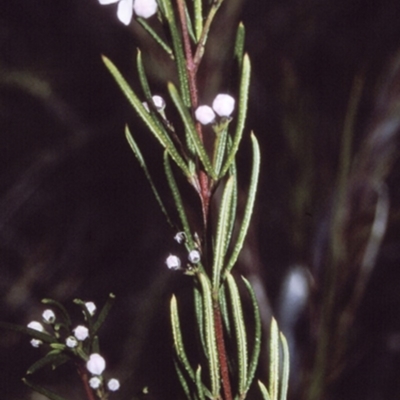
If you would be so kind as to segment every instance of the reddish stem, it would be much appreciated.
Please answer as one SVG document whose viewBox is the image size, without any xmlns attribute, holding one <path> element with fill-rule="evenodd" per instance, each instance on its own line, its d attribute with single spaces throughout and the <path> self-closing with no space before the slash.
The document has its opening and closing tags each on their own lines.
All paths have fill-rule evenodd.
<svg viewBox="0 0 400 400">
<path fill-rule="evenodd" d="M 85 390 L 86 395 L 88 400 L 96 400 L 95 395 L 94 397 L 93 391 L 89 385 L 88 380 L 88 374 L 86 370 L 82 365 L 78 364 L 76 364 L 78 372 Z"/>
</svg>

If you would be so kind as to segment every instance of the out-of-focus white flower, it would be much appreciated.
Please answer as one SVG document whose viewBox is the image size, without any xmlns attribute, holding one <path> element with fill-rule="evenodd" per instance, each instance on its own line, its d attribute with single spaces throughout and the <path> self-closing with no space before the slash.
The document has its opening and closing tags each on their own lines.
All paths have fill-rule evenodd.
<svg viewBox="0 0 400 400">
<path fill-rule="evenodd" d="M 44 322 L 50 324 L 54 323 L 56 318 L 54 313 L 51 309 L 47 309 L 43 312 L 42 317 Z"/>
<path fill-rule="evenodd" d="M 118 379 L 113 378 L 108 381 L 107 386 L 110 391 L 116 391 L 120 388 L 120 384 Z"/>
<path fill-rule="evenodd" d="M 174 237 L 175 240 L 180 244 L 184 243 L 186 239 L 186 236 L 184 232 L 182 231 L 183 232 L 178 232 Z"/>
<path fill-rule="evenodd" d="M 44 331 L 44 328 L 42 324 L 36 321 L 32 321 L 26 326 L 29 328 L 42 332 Z"/>
<path fill-rule="evenodd" d="M 235 99 L 231 96 L 227 94 L 218 94 L 215 98 L 212 105 L 213 110 L 220 116 L 223 117 L 229 117 L 232 113 L 234 109 L 235 103 Z"/>
<path fill-rule="evenodd" d="M 199 251 L 194 249 L 195 250 L 191 250 L 188 256 L 188 258 L 191 263 L 196 264 L 200 261 L 201 258 L 200 253 Z"/>
<path fill-rule="evenodd" d="M 104 358 L 99 354 L 95 353 L 90 355 L 89 359 L 87 362 L 86 366 L 89 372 L 94 375 L 101 375 L 103 372 L 106 366 L 106 364 Z"/>
<path fill-rule="evenodd" d="M 134 11 L 136 14 L 138 16 L 146 19 L 154 15 L 157 11 L 158 6 L 156 1 L 154 0 L 135 0 L 133 6 Z"/>
<path fill-rule="evenodd" d="M 80 325 L 73 330 L 74 334 L 75 337 L 80 341 L 84 341 L 89 335 L 89 331 L 87 327 Z"/>
<path fill-rule="evenodd" d="M 94 302 L 87 302 L 86 301 L 85 306 L 90 315 L 93 316 L 95 313 L 97 308 Z"/>
<path fill-rule="evenodd" d="M 30 342 L 33 347 L 38 348 L 43 342 L 41 340 L 35 339 L 31 339 L 31 341 Z"/>
<path fill-rule="evenodd" d="M 166 261 L 167 267 L 172 270 L 177 270 L 180 268 L 181 264 L 179 257 L 170 254 L 167 258 Z"/>
<path fill-rule="evenodd" d="M 89 381 L 89 384 L 91 388 L 96 389 L 98 389 L 100 387 L 101 383 L 101 381 L 99 377 L 95 376 L 96 377 L 92 377 Z"/>
<path fill-rule="evenodd" d="M 125 25 L 129 25 L 132 19 L 133 13 L 133 0 L 99 0 L 99 4 L 106 5 L 119 2 L 118 3 L 117 14 L 118 19 Z"/>
<path fill-rule="evenodd" d="M 199 121 L 202 125 L 206 125 L 212 123 L 215 119 L 215 114 L 212 108 L 206 105 L 202 105 L 197 108 L 195 112 L 195 116 L 198 122 Z"/>
<path fill-rule="evenodd" d="M 166 104 L 164 100 L 161 96 L 157 95 L 151 96 L 157 111 L 163 111 L 165 107 Z M 148 113 L 150 110 L 149 106 L 147 102 L 143 102 L 142 104 Z"/>
<path fill-rule="evenodd" d="M 78 343 L 77 339 L 73 336 L 69 336 L 66 340 L 66 343 L 67 347 L 71 348 L 75 348 L 78 344 Z"/>
</svg>

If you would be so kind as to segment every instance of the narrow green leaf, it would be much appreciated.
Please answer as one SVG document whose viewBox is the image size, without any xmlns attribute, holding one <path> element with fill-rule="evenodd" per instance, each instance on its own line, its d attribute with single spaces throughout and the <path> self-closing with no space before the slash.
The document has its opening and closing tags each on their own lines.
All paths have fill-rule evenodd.
<svg viewBox="0 0 400 400">
<path fill-rule="evenodd" d="M 251 71 L 250 60 L 247 54 L 245 54 L 243 60 L 241 79 L 239 93 L 238 112 L 236 129 L 235 134 L 233 140 L 232 147 L 223 167 L 220 176 L 224 176 L 228 170 L 236 155 L 243 133 L 247 111 L 249 92 L 250 79 Z"/>
<path fill-rule="evenodd" d="M 100 353 L 99 338 L 97 335 L 93 337 L 93 339 L 91 347 L 91 354 L 96 353 Z"/>
<path fill-rule="evenodd" d="M 248 362 L 247 335 L 246 336 L 245 322 L 243 316 L 243 312 L 238 288 L 232 274 L 227 274 L 227 281 L 230 294 L 234 325 L 235 327 L 236 342 L 238 353 L 238 385 L 240 398 L 246 393 L 247 382 Z"/>
<path fill-rule="evenodd" d="M 175 105 L 178 110 L 186 130 L 189 135 L 194 146 L 197 154 L 202 162 L 204 167 L 206 171 L 213 179 L 217 178 L 210 161 L 208 156 L 194 125 L 193 120 L 190 114 L 188 109 L 182 100 L 176 88 L 170 81 L 168 84 L 168 89 L 171 97 Z"/>
<path fill-rule="evenodd" d="M 203 29 L 203 17 L 202 0 L 194 0 L 194 20 L 196 39 L 197 43 L 200 39 Z"/>
<path fill-rule="evenodd" d="M 213 161 L 213 167 L 216 174 L 219 175 L 222 165 L 226 151 L 228 125 L 228 121 L 221 126 L 214 127 L 215 135 L 216 133 L 216 138 L 214 146 Z"/>
<path fill-rule="evenodd" d="M 197 40 L 196 39 L 191 18 L 188 10 L 186 2 L 184 3 L 186 18 L 189 35 L 191 39 L 195 44 Z"/>
<path fill-rule="evenodd" d="M 205 395 L 201 378 L 201 366 L 199 365 L 196 371 L 196 386 L 199 400 L 205 400 Z"/>
<path fill-rule="evenodd" d="M 232 336 L 228 308 L 228 304 L 226 296 L 227 296 L 225 288 L 225 282 L 221 285 L 218 298 L 219 300 L 220 308 L 225 328 L 227 332 L 228 338 L 232 339 L 231 338 L 231 334 Z"/>
<path fill-rule="evenodd" d="M 139 16 L 136 20 L 149 34 L 161 47 L 169 56 L 173 61 L 175 58 L 172 50 L 170 46 L 168 46 L 165 42 L 154 30 L 148 23 L 147 20 L 140 17 Z"/>
<path fill-rule="evenodd" d="M 235 58 L 236 58 L 241 68 L 244 54 L 245 34 L 245 29 L 244 25 L 241 21 L 238 26 L 237 32 L 236 35 L 234 51 Z"/>
<path fill-rule="evenodd" d="M 262 394 L 264 400 L 272 400 L 269 394 L 267 389 L 264 384 L 260 381 L 258 381 L 258 385 Z"/>
<path fill-rule="evenodd" d="M 182 337 L 181 330 L 178 313 L 177 302 L 174 294 L 171 299 L 170 306 L 170 313 L 172 329 L 174 343 L 174 347 L 178 358 L 184 369 L 189 376 L 194 383 L 195 381 L 195 374 L 190 364 L 185 351 L 183 342 Z"/>
<path fill-rule="evenodd" d="M 223 267 L 225 254 L 227 246 L 227 243 L 230 239 L 228 230 L 229 226 L 233 190 L 234 180 L 231 176 L 227 182 L 223 193 L 219 211 L 216 234 L 214 249 L 213 270 L 212 268 L 213 280 L 212 282 L 213 286 L 213 290 L 217 291 L 219 290 L 221 273 Z"/>
<path fill-rule="evenodd" d="M 278 400 L 279 382 L 279 332 L 276 320 L 272 317 L 271 323 L 269 345 L 270 343 L 269 352 L 269 393 L 271 397 L 271 400 Z"/>
<path fill-rule="evenodd" d="M 24 383 L 25 384 L 33 390 L 47 397 L 48 399 L 53 400 L 66 400 L 66 399 L 44 388 L 29 381 L 25 378 L 21 379 Z"/>
<path fill-rule="evenodd" d="M 136 62 L 137 60 L 137 66 L 139 77 L 140 82 L 146 99 L 148 102 L 152 98 L 152 94 L 150 88 L 143 63 L 141 50 L 139 48 L 137 51 L 137 57 Z"/>
<path fill-rule="evenodd" d="M 227 267 L 226 272 L 230 272 L 236 262 L 243 245 L 245 237 L 246 237 L 252 214 L 254 207 L 259 175 L 260 167 L 260 151 L 257 140 L 252 132 L 251 138 L 253 147 L 253 164 L 248 196 L 243 217 L 242 223 L 240 227 L 238 237 Z"/>
<path fill-rule="evenodd" d="M 54 337 L 44 332 L 40 332 L 40 331 L 23 326 L 0 321 L 0 328 L 11 330 L 28 335 L 33 338 L 40 340 L 43 342 L 48 343 L 57 343 L 57 339 Z"/>
<path fill-rule="evenodd" d="M 128 126 L 126 126 L 125 131 L 125 135 L 128 142 L 140 165 L 144 171 L 146 177 L 149 183 L 155 197 L 170 226 L 174 226 L 158 192 L 156 188 L 143 156 L 139 148 L 130 131 Z"/>
<path fill-rule="evenodd" d="M 100 312 L 96 321 L 93 325 L 92 335 L 96 335 L 97 332 L 104 322 L 108 314 L 114 303 L 115 299 L 115 295 L 112 293 L 110 293 L 108 298 L 105 304 Z"/>
<path fill-rule="evenodd" d="M 205 327 L 205 335 L 207 348 L 208 360 L 207 358 L 209 368 L 211 388 L 212 398 L 219 398 L 220 386 L 219 361 L 215 333 L 214 317 L 212 296 L 210 284 L 208 279 L 204 274 L 200 273 L 198 275 L 202 290 L 203 303 Z"/>
<path fill-rule="evenodd" d="M 70 358 L 67 354 L 63 353 L 56 353 L 50 352 L 44 357 L 40 359 L 30 366 L 27 371 L 27 375 L 32 374 L 38 370 L 50 364 L 52 365 L 57 364 L 58 366 L 70 360 Z"/>
<path fill-rule="evenodd" d="M 192 400 L 192 397 L 190 392 L 189 385 L 179 364 L 175 359 L 174 361 L 175 369 L 179 380 L 183 390 L 188 400 Z"/>
<path fill-rule="evenodd" d="M 231 209 L 230 215 L 229 228 L 228 226 L 229 237 L 232 238 L 233 232 L 234 230 L 237 217 L 237 213 L 238 191 L 238 186 L 237 177 L 236 162 L 234 161 L 231 165 L 230 170 L 229 168 L 229 173 L 231 177 L 234 181 L 233 189 L 232 198 L 230 209 Z M 230 242 L 227 242 L 227 246 L 225 251 L 227 252 L 230 244 Z"/>
<path fill-rule="evenodd" d="M 69 315 L 65 307 L 60 303 L 52 299 L 50 299 L 46 298 L 41 300 L 42 304 L 46 304 L 47 305 L 56 307 L 60 312 L 63 318 L 66 325 L 69 326 L 71 325 L 71 320 Z"/>
<path fill-rule="evenodd" d="M 87 309 L 85 302 L 80 299 L 74 299 L 73 302 L 79 306 L 80 306 L 84 315 L 85 319 L 87 323 L 90 334 L 94 333 L 93 332 L 93 319 L 91 315 Z"/>
<path fill-rule="evenodd" d="M 254 333 L 254 346 L 251 355 L 249 364 L 248 375 L 248 379 L 246 387 L 246 391 L 248 391 L 253 381 L 258 364 L 261 347 L 262 327 L 260 314 L 257 300 L 253 289 L 250 283 L 247 279 L 242 276 L 242 278 L 248 290 L 250 295 L 253 308 L 253 312 L 255 324 Z"/>
<path fill-rule="evenodd" d="M 159 124 L 155 122 L 151 114 L 145 108 L 142 103 L 130 87 L 114 64 L 106 57 L 102 56 L 103 61 L 127 98 L 145 124 L 161 144 L 170 154 L 172 158 L 185 174 L 189 180 L 191 176 L 189 169 L 177 150 L 171 139 L 168 135 L 165 130 L 161 128 Z"/>
<path fill-rule="evenodd" d="M 289 375 L 290 361 L 289 350 L 286 338 L 285 337 L 281 332 L 280 335 L 280 339 L 282 346 L 283 359 L 282 360 L 282 367 L 283 371 L 281 381 L 280 396 L 280 400 L 286 400 L 287 398 L 288 387 Z"/>
<path fill-rule="evenodd" d="M 194 286 L 194 302 L 196 319 L 197 323 L 197 327 L 196 328 L 200 337 L 200 342 L 206 356 L 207 357 L 208 357 L 204 331 L 204 312 L 202 298 L 201 293 L 198 287 Z"/>
<path fill-rule="evenodd" d="M 188 79 L 186 69 L 186 62 L 184 54 L 182 38 L 180 34 L 180 30 L 178 29 L 176 21 L 173 7 L 170 0 L 160 0 L 160 2 L 164 11 L 164 15 L 169 27 L 173 44 L 174 52 L 175 57 L 177 66 L 179 79 L 180 83 L 180 89 L 184 104 L 188 107 L 191 105 L 190 98 Z"/>
</svg>

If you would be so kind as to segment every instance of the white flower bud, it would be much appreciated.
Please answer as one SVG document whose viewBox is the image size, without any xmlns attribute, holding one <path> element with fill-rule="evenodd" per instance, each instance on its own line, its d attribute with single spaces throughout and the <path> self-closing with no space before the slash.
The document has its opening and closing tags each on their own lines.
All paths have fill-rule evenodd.
<svg viewBox="0 0 400 400">
<path fill-rule="evenodd" d="M 30 342 L 33 347 L 38 348 L 43 342 L 41 340 L 35 339 L 31 339 L 31 341 Z"/>
<path fill-rule="evenodd" d="M 204 105 L 198 107 L 195 112 L 195 116 L 198 122 L 199 122 L 203 125 L 206 125 L 212 123 L 215 119 L 215 114 L 211 107 L 207 106 L 208 105 Z"/>
<path fill-rule="evenodd" d="M 103 372 L 106 366 L 106 364 L 104 358 L 99 354 L 95 353 L 90 355 L 89 359 L 87 362 L 86 367 L 91 374 L 96 375 L 101 375 Z"/>
<path fill-rule="evenodd" d="M 167 258 L 166 261 L 167 267 L 172 270 L 177 270 L 180 268 L 181 264 L 179 257 L 170 254 Z"/>
<path fill-rule="evenodd" d="M 152 96 L 152 99 L 156 108 L 158 111 L 162 111 L 165 107 L 166 104 L 164 100 L 161 96 L 157 95 L 153 95 L 155 96 Z"/>
<path fill-rule="evenodd" d="M 184 243 L 186 239 L 186 236 L 184 232 L 178 232 L 174 237 L 175 240 L 180 244 Z"/>
<path fill-rule="evenodd" d="M 191 250 L 188 256 L 189 261 L 193 264 L 197 264 L 200 260 L 201 259 L 200 252 L 197 250 Z"/>
<path fill-rule="evenodd" d="M 95 304 L 96 303 L 91 302 L 87 302 L 86 301 L 85 306 L 90 315 L 93 316 L 95 313 L 97 308 Z"/>
<path fill-rule="evenodd" d="M 149 106 L 147 102 L 142 102 L 143 107 L 145 108 L 147 112 L 150 112 Z"/>
<path fill-rule="evenodd" d="M 43 312 L 42 317 L 44 322 L 50 324 L 54 323 L 56 318 L 54 312 L 50 309 L 48 309 Z"/>
<path fill-rule="evenodd" d="M 220 116 L 223 117 L 229 117 L 232 113 L 234 109 L 235 103 L 235 99 L 231 96 L 227 94 L 218 94 L 215 98 L 212 105 L 213 110 Z"/>
<path fill-rule="evenodd" d="M 89 381 L 89 384 L 92 389 L 98 389 L 100 387 L 101 383 L 101 381 L 99 377 L 95 376 L 96 377 L 92 377 Z"/>
<path fill-rule="evenodd" d="M 141 17 L 146 19 L 154 15 L 157 11 L 158 6 L 156 1 L 154 0 L 135 0 L 133 6 L 134 11 L 138 17 Z"/>
<path fill-rule="evenodd" d="M 87 327 L 80 325 L 73 330 L 74 334 L 75 337 L 80 341 L 84 341 L 89 335 L 89 331 Z"/>
<path fill-rule="evenodd" d="M 120 384 L 118 379 L 113 378 L 108 381 L 107 386 L 110 391 L 116 391 L 120 388 Z"/>
<path fill-rule="evenodd" d="M 71 348 L 75 348 L 78 344 L 78 343 L 77 339 L 73 336 L 69 336 L 66 340 L 66 343 L 67 347 Z"/>
<path fill-rule="evenodd" d="M 27 326 L 29 328 L 42 332 L 44 331 L 44 328 L 42 324 L 36 321 L 34 321 L 30 322 Z"/>
</svg>

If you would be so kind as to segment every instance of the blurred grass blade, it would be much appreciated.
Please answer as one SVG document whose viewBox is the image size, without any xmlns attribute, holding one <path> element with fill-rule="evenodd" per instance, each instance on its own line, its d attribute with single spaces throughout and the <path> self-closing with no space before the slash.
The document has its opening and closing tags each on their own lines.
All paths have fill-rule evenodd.
<svg viewBox="0 0 400 400">
<path fill-rule="evenodd" d="M 213 306 L 211 288 L 208 278 L 203 274 L 199 272 L 198 277 L 201 285 L 204 311 L 205 331 L 206 344 L 208 357 L 207 359 L 208 363 L 210 378 L 211 390 L 212 398 L 219 398 L 220 388 L 219 361 L 216 343 Z"/>
<path fill-rule="evenodd" d="M 248 359 L 247 338 L 243 313 L 239 292 L 235 281 L 232 275 L 228 273 L 227 278 L 228 286 L 230 294 L 234 325 L 235 326 L 236 344 L 238 352 L 238 385 L 240 398 L 244 398 L 247 390 L 247 385 Z"/>
<path fill-rule="evenodd" d="M 113 305 L 115 300 L 115 295 L 112 293 L 110 293 L 108 298 L 105 304 L 101 310 L 96 321 L 93 325 L 93 330 L 92 335 L 95 335 L 104 322 L 107 317 L 109 312 Z"/>
<path fill-rule="evenodd" d="M 145 108 L 142 103 L 130 87 L 114 64 L 106 57 L 102 56 L 103 61 L 127 98 L 145 124 L 165 149 L 167 149 L 171 156 L 187 177 L 190 178 L 191 176 L 189 169 L 177 150 L 171 139 L 168 135 L 165 130 L 161 128 L 159 124 L 156 123 L 150 113 Z"/>
<path fill-rule="evenodd" d="M 264 384 L 260 381 L 258 381 L 258 385 L 262 394 L 263 398 L 263 400 L 272 400 L 269 394 L 267 389 Z"/>
<path fill-rule="evenodd" d="M 288 387 L 289 375 L 290 360 L 289 355 L 289 351 L 287 341 L 284 335 L 280 332 L 280 339 L 282 346 L 282 351 L 283 355 L 282 362 L 282 366 L 283 372 L 282 372 L 280 392 L 280 400 L 286 400 L 287 398 Z"/>
<path fill-rule="evenodd" d="M 168 222 L 172 227 L 174 226 L 165 207 L 159 194 L 156 188 L 153 180 L 148 169 L 143 156 L 141 152 L 130 131 L 128 126 L 126 126 L 125 131 L 125 135 L 128 142 L 140 165 L 144 171 L 146 177 L 150 185 L 154 195 L 158 203 Z"/>
<path fill-rule="evenodd" d="M 15 331 L 21 333 L 22 333 L 31 337 L 43 341 L 41 342 L 50 343 L 57 343 L 57 339 L 54 337 L 46 333 L 33 329 L 23 326 L 5 322 L 0 322 L 0 328 L 2 328 Z"/>
<path fill-rule="evenodd" d="M 194 383 L 195 381 L 195 374 L 190 364 L 185 351 L 183 342 L 182 337 L 181 330 L 178 313 L 177 302 L 175 295 L 173 295 L 171 299 L 170 306 L 170 314 L 172 329 L 174 344 L 174 346 L 178 359 L 186 372 L 189 376 Z"/>
<path fill-rule="evenodd" d="M 192 118 L 187 108 L 181 98 L 175 86 L 170 82 L 168 85 L 168 89 L 171 97 L 175 105 L 178 110 L 187 132 L 190 136 L 192 142 L 196 150 L 196 152 L 202 162 L 207 173 L 214 179 L 216 179 L 216 175 L 214 171 L 208 156 L 194 125 Z"/>
<path fill-rule="evenodd" d="M 23 378 L 22 381 L 29 387 L 38 393 L 43 395 L 47 397 L 48 399 L 53 400 L 66 400 L 66 399 L 44 388 L 29 381 L 25 378 Z"/>
<path fill-rule="evenodd" d="M 199 365 L 196 371 L 196 386 L 199 400 L 205 400 L 205 395 L 201 378 L 201 366 Z"/>
<path fill-rule="evenodd" d="M 144 18 L 139 17 L 135 19 L 149 34 L 161 47 L 169 56 L 173 61 L 175 57 L 172 50 L 170 46 L 168 46 L 165 42 L 154 30 L 147 22 Z"/>
<path fill-rule="evenodd" d="M 247 279 L 242 276 L 242 278 L 248 290 L 250 295 L 253 308 L 254 315 L 255 329 L 254 327 L 255 334 L 253 348 L 250 359 L 248 373 L 248 379 L 246 389 L 248 391 L 253 381 L 258 364 L 261 347 L 262 326 L 261 321 L 259 309 L 256 297 L 253 289 L 250 283 Z"/>
<path fill-rule="evenodd" d="M 179 364 L 175 359 L 174 361 L 175 369 L 179 380 L 181 384 L 183 390 L 185 394 L 187 399 L 190 400 L 192 399 L 191 393 L 190 392 L 189 385 Z"/>
<path fill-rule="evenodd" d="M 64 353 L 60 353 L 59 349 L 58 351 L 55 352 L 53 351 L 47 354 L 29 367 L 26 373 L 29 375 L 32 374 L 38 370 L 50 364 L 55 366 L 59 366 L 68 361 L 71 359 L 68 355 Z"/>
<path fill-rule="evenodd" d="M 232 147 L 223 167 L 220 176 L 224 176 L 228 170 L 236 155 L 243 133 L 247 111 L 249 92 L 250 79 L 251 71 L 250 60 L 247 54 L 244 54 L 243 61 L 241 79 L 239 92 L 238 111 L 237 122 L 235 134 L 233 140 Z"/>
<path fill-rule="evenodd" d="M 276 320 L 272 317 L 271 323 L 269 345 L 270 343 L 269 352 L 269 393 L 272 400 L 278 400 L 279 382 L 279 333 L 278 326 Z"/>
<path fill-rule="evenodd" d="M 254 207 L 254 205 L 257 189 L 260 167 L 260 151 L 258 143 L 256 137 L 252 132 L 251 137 L 253 148 L 253 164 L 248 195 L 242 222 L 239 231 L 238 237 L 227 267 L 225 272 L 230 272 L 236 262 L 243 245 L 249 226 Z"/>
<path fill-rule="evenodd" d="M 50 299 L 46 298 L 41 300 L 42 304 L 44 304 L 56 307 L 60 312 L 61 313 L 65 323 L 68 327 L 71 325 L 71 320 L 69 315 L 67 311 L 64 306 L 60 303 L 52 299 Z"/>
<path fill-rule="evenodd" d="M 243 59 L 244 53 L 245 33 L 245 28 L 243 23 L 241 21 L 238 26 L 237 32 L 236 35 L 234 51 L 234 55 L 238 62 L 240 69 L 242 66 Z"/>
<path fill-rule="evenodd" d="M 230 240 L 229 223 L 231 215 L 231 208 L 234 180 L 231 176 L 226 183 L 222 197 L 221 203 L 219 209 L 218 219 L 216 233 L 213 258 L 212 281 L 213 290 L 218 292 L 221 281 L 221 273 L 223 266 L 227 244 Z"/>
<path fill-rule="evenodd" d="M 199 41 L 203 30 L 203 15 L 202 0 L 194 0 L 194 23 L 195 27 L 196 43 Z"/>
<path fill-rule="evenodd" d="M 184 103 L 188 108 L 191 105 L 188 80 L 186 69 L 186 62 L 184 54 L 182 39 L 180 33 L 180 31 L 177 26 L 173 7 L 170 0 L 160 0 L 166 21 L 167 20 L 169 27 L 173 44 L 175 58 L 177 66 L 180 86 L 181 95 Z"/>
</svg>

